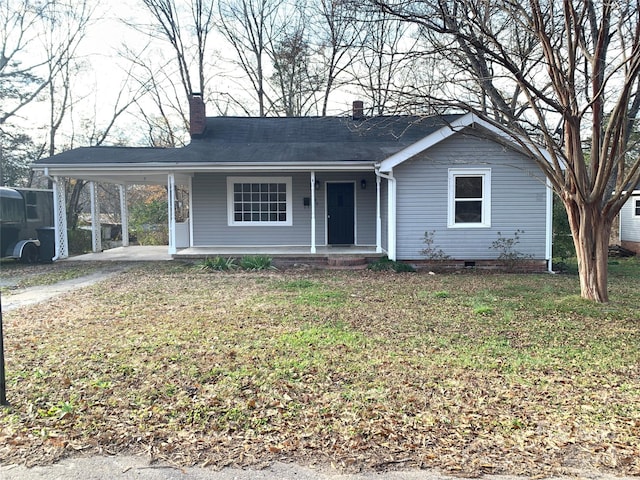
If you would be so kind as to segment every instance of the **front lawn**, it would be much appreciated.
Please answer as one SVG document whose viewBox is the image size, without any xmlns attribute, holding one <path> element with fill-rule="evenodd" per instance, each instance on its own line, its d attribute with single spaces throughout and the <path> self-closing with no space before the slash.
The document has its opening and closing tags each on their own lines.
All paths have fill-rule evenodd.
<svg viewBox="0 0 640 480">
<path fill-rule="evenodd" d="M 436 467 L 452 473 L 549 475 L 594 470 L 628 475 L 640 473 L 640 263 L 634 258 L 611 265 L 611 304 L 599 305 L 580 300 L 576 276 L 463 273 L 439 275 L 359 271 L 217 273 L 174 263 L 138 266 L 94 287 L 4 315 L 8 398 L 12 407 L 0 410 L 0 462 L 36 464 L 80 453 L 144 452 L 180 465 L 260 465 L 277 460 L 334 466 L 345 471 Z"/>
</svg>

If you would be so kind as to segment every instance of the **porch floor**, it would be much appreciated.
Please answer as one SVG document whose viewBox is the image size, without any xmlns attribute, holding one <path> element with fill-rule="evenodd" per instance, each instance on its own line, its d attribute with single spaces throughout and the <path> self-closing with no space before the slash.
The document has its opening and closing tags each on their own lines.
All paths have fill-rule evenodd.
<svg viewBox="0 0 640 480">
<path fill-rule="evenodd" d="M 373 246 L 316 247 L 316 254 L 310 252 L 310 246 L 256 246 L 254 247 L 192 247 L 179 250 L 173 257 L 177 259 L 186 258 L 202 258 L 216 256 L 233 256 L 258 255 L 266 255 L 276 257 L 311 257 L 348 256 L 379 257 L 381 254 L 376 253 L 376 248 Z"/>
<path fill-rule="evenodd" d="M 168 252 L 168 246 L 134 246 L 112 248 L 98 253 L 91 253 L 69 257 L 62 261 L 161 261 L 199 259 L 218 256 L 227 256 L 240 257 L 248 255 L 268 255 L 280 264 L 307 263 L 318 265 L 327 264 L 329 258 L 352 257 L 359 257 L 363 259 L 374 259 L 383 256 L 372 246 L 318 247 L 315 254 L 310 253 L 310 247 L 306 246 L 282 247 L 194 247 L 182 249 L 172 256 Z"/>
</svg>

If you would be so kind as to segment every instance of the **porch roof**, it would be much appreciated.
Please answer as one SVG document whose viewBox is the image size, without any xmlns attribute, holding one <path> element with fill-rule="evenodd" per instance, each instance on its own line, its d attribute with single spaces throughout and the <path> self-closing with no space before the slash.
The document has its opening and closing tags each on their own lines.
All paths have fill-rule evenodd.
<svg viewBox="0 0 640 480">
<path fill-rule="evenodd" d="M 129 175 L 125 183 L 153 183 L 166 180 L 161 178 L 168 172 L 191 172 L 195 171 L 253 169 L 257 171 L 273 169 L 287 170 L 372 169 L 374 165 L 426 137 L 457 119 L 460 115 L 442 116 L 386 116 L 358 119 L 347 117 L 208 117 L 204 134 L 194 137 L 189 145 L 179 148 L 123 147 L 88 147 L 78 148 L 36 161 L 32 167 L 39 170 L 50 169 L 50 174 L 80 178 L 123 181 L 123 175 Z"/>
</svg>

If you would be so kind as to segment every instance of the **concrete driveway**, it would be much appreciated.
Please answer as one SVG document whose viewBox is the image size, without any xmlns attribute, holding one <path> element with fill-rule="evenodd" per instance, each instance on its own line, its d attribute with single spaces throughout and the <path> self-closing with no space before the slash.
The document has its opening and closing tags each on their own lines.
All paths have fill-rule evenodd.
<svg viewBox="0 0 640 480">
<path fill-rule="evenodd" d="M 96 253 L 89 253 L 70 257 L 61 261 L 127 261 L 167 261 L 172 260 L 172 256 L 168 252 L 168 248 L 166 245 L 156 246 L 136 246 L 118 247 L 106 250 Z"/>
</svg>

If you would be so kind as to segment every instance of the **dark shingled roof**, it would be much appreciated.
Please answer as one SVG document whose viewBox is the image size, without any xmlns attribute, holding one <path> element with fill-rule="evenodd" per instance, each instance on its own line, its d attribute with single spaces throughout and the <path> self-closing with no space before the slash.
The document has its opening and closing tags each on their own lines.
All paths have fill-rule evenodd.
<svg viewBox="0 0 640 480">
<path fill-rule="evenodd" d="M 441 117 L 393 116 L 376 117 L 358 120 L 347 117 L 208 117 L 204 134 L 193 138 L 189 145 L 179 148 L 85 147 L 72 150 L 37 161 L 34 165 L 40 167 L 56 165 L 148 164 L 200 163 L 204 164 L 227 163 L 301 163 L 367 161 L 378 162 L 414 143 L 453 121 L 462 115 L 450 115 Z"/>
</svg>

